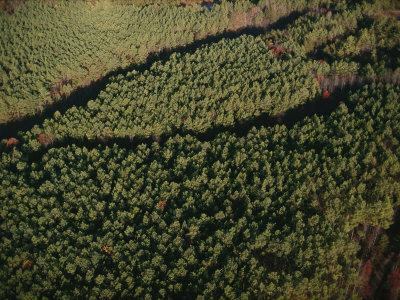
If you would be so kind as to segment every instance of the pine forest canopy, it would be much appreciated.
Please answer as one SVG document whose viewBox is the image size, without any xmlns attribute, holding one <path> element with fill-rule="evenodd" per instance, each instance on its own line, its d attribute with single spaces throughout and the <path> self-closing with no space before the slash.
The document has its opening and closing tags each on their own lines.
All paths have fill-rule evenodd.
<svg viewBox="0 0 400 300">
<path fill-rule="evenodd" d="M 0 43 L 0 124 L 42 112 L 47 106 L 67 97 L 76 87 L 88 85 L 92 82 L 119 68 L 124 68 L 133 63 L 141 63 L 152 53 L 189 44 L 207 37 L 250 26 L 264 26 L 275 21 L 280 17 L 287 16 L 292 12 L 313 9 L 319 5 L 330 5 L 330 1 L 304 0 L 290 1 L 286 0 L 260 1 L 259 6 L 249 1 L 223 1 L 209 9 L 201 5 L 187 6 L 172 6 L 164 1 L 154 1 L 161 4 L 140 7 L 141 3 L 123 4 L 113 3 L 109 1 L 45 1 L 33 0 L 12 10 L 12 14 L 1 12 L 0 30 L 3 34 Z"/>
<path fill-rule="evenodd" d="M 45 133 L 60 139 L 64 137 L 85 138 L 140 137 L 159 136 L 172 133 L 181 127 L 196 132 L 203 132 L 214 126 L 231 126 L 238 120 L 244 120 L 263 113 L 273 114 L 284 111 L 302 104 L 315 97 L 319 91 L 318 83 L 313 76 L 313 71 L 326 67 L 317 62 L 305 61 L 298 57 L 292 57 L 289 53 L 286 58 L 278 59 L 268 50 L 267 40 L 245 36 L 232 40 L 224 40 L 213 45 L 204 47 L 192 54 L 174 55 L 166 62 L 153 64 L 150 70 L 140 73 L 136 71 L 129 73 L 125 77 L 119 76 L 112 80 L 94 101 L 89 101 L 86 107 L 73 107 L 63 115 L 55 114 L 54 118 L 45 121 L 42 128 L 34 128 L 33 133 Z"/>
<path fill-rule="evenodd" d="M 367 63 L 360 63 L 356 56 L 354 60 L 344 60 L 341 56 L 341 48 L 332 50 L 336 44 L 329 43 L 324 50 L 333 60 L 330 64 L 322 60 L 309 59 L 310 54 L 319 40 L 315 41 L 315 36 L 325 37 L 328 42 L 330 37 L 344 34 L 350 36 L 359 29 L 373 41 L 369 43 L 369 52 L 377 52 L 385 41 L 390 46 L 389 51 L 399 51 L 400 25 L 390 20 L 373 22 L 367 25 L 362 24 L 362 15 L 359 9 L 349 13 L 338 14 L 326 22 L 324 15 L 312 12 L 300 18 L 286 30 L 277 30 L 260 37 L 244 36 L 231 40 L 223 40 L 208 46 L 203 46 L 191 54 L 174 54 L 164 62 L 156 62 L 146 71 L 133 71 L 124 76 L 120 75 L 110 78 L 109 83 L 97 98 L 82 107 L 72 107 L 61 116 L 57 111 L 53 118 L 45 120 L 41 128 L 35 127 L 31 132 L 31 139 L 35 140 L 40 133 L 50 135 L 59 140 L 71 137 L 76 139 L 119 138 L 155 137 L 173 133 L 178 129 L 183 131 L 202 132 L 216 126 L 232 126 L 235 122 L 247 120 L 264 113 L 272 115 L 292 109 L 313 100 L 319 96 L 321 85 L 326 85 L 326 79 L 322 83 L 320 79 L 341 76 L 363 76 L 367 79 L 374 80 L 378 77 L 387 77 L 387 70 L 394 70 L 389 77 L 396 82 L 400 82 L 399 61 L 390 64 L 390 60 L 385 60 L 372 59 Z M 354 47 L 353 53 L 357 53 L 357 47 L 365 47 L 367 41 L 361 40 Z M 314 18 L 314 23 L 309 26 L 310 18 Z M 382 27 L 389 29 L 383 32 L 379 31 Z M 289 31 L 290 37 L 284 36 Z"/>
<path fill-rule="evenodd" d="M 6 2 L 0 17 L 0 30 L 5 33 L 0 41 L 0 124 L 31 116 L 58 102 L 66 108 L 42 117 L 14 135 L 2 132 L 8 138 L 0 141 L 0 299 L 60 298 L 121 299 L 366 299 L 379 298 L 396 299 L 400 292 L 400 273 L 396 271 L 400 249 L 400 234 L 393 224 L 400 202 L 400 27 L 394 1 L 332 1 L 302 0 L 222 1 L 206 7 L 202 1 L 117 0 L 113 1 L 30 1 L 24 3 Z M 78 86 L 89 86 L 98 80 L 99 93 L 80 96 Z M 67 102 L 72 92 L 83 98 L 78 102 Z M 151 54 L 166 50 L 168 55 L 150 59 Z M 258 25 L 258 31 L 239 31 Z"/>
<path fill-rule="evenodd" d="M 149 5 L 142 8 L 131 4 L 114 4 L 109 1 L 92 2 L 76 1 L 71 2 L 58 0 L 49 2 L 33 0 L 16 8 L 12 15 L 1 11 L 0 30 L 3 34 L 0 43 L 0 123 L 39 113 L 48 105 L 68 95 L 78 86 L 87 85 L 113 70 L 126 67 L 133 63 L 142 63 L 152 53 L 190 43 L 229 30 L 235 30 L 241 27 L 260 24 L 263 18 L 264 12 L 246 0 L 233 3 L 224 1 L 210 10 L 199 5 L 184 7 L 170 6 L 161 1 L 161 5 Z M 306 1 L 290 4 L 289 0 L 281 11 L 268 10 L 264 9 L 265 13 L 274 12 L 274 18 L 306 5 Z"/>
<path fill-rule="evenodd" d="M 358 284 L 356 252 L 360 250 L 358 243 L 349 239 L 348 232 L 360 224 L 388 227 L 398 204 L 400 187 L 399 138 L 400 120 L 398 96 L 400 88 L 368 86 L 352 94 L 330 117 L 314 117 L 298 123 L 291 129 L 282 126 L 254 129 L 241 138 L 229 133 L 222 133 L 210 142 L 201 142 L 191 135 L 171 137 L 164 145 L 142 145 L 134 150 L 100 146 L 90 149 L 73 145 L 52 149 L 33 162 L 19 148 L 2 152 L 2 230 L 2 299 L 14 296 L 35 297 L 47 295 L 74 297 L 125 298 L 191 297 L 260 298 L 301 298 L 310 295 L 318 299 L 343 297 L 350 286 Z M 20 262 L 25 259 L 35 261 L 33 267 L 22 271 Z"/>
</svg>

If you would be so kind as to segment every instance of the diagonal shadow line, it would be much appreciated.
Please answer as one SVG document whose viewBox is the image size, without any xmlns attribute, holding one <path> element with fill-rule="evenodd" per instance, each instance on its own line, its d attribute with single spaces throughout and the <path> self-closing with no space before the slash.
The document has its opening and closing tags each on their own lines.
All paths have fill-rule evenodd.
<svg viewBox="0 0 400 300">
<path fill-rule="evenodd" d="M 11 121 L 4 124 L 0 124 L 0 139 L 15 137 L 19 131 L 27 131 L 35 125 L 41 125 L 45 119 L 52 117 L 55 112 L 58 111 L 63 114 L 70 108 L 74 106 L 79 107 L 85 106 L 88 101 L 95 99 L 106 86 L 112 78 L 118 75 L 125 75 L 134 70 L 141 72 L 149 70 L 154 63 L 161 61 L 167 61 L 173 53 L 193 53 L 198 49 L 205 45 L 216 43 L 224 39 L 234 39 L 244 35 L 259 36 L 269 31 L 282 29 L 286 26 L 307 13 L 308 9 L 302 11 L 295 11 L 271 24 L 265 27 L 251 26 L 234 31 L 226 31 L 216 35 L 208 37 L 204 39 L 195 41 L 188 45 L 183 45 L 170 49 L 165 49 L 159 52 L 150 54 L 145 62 L 139 65 L 133 64 L 125 68 L 119 68 L 110 72 L 104 77 L 92 82 L 90 85 L 79 87 L 72 92 L 69 96 L 46 107 L 43 112 L 38 115 L 27 116 L 19 120 Z"/>
<path fill-rule="evenodd" d="M 42 157 L 51 149 L 72 146 L 84 147 L 90 150 L 100 146 L 107 147 L 112 147 L 116 145 L 120 148 L 131 150 L 136 149 L 139 145 L 144 144 L 150 147 L 156 141 L 161 147 L 171 138 L 178 136 L 183 137 L 189 135 L 202 142 L 211 141 L 215 139 L 221 133 L 228 132 L 239 137 L 245 136 L 254 128 L 259 129 L 263 127 L 272 127 L 278 125 L 283 125 L 290 129 L 297 123 L 308 117 L 317 116 L 328 116 L 337 109 L 340 104 L 345 102 L 348 95 L 351 90 L 356 87 L 360 87 L 368 81 L 364 81 L 342 87 L 336 87 L 329 99 L 324 99 L 320 96 L 304 104 L 278 115 L 272 116 L 268 113 L 264 113 L 258 116 L 244 120 L 236 121 L 234 126 L 214 126 L 201 133 L 182 128 L 177 128 L 173 134 L 167 134 L 157 137 L 148 137 L 138 136 L 133 138 L 127 137 L 119 137 L 106 139 L 101 137 L 94 140 L 89 140 L 86 138 L 76 138 L 66 137 L 36 151 L 28 154 L 27 159 L 29 163 L 41 161 Z M 350 103 L 345 103 L 351 111 L 354 107 L 354 104 Z"/>
</svg>

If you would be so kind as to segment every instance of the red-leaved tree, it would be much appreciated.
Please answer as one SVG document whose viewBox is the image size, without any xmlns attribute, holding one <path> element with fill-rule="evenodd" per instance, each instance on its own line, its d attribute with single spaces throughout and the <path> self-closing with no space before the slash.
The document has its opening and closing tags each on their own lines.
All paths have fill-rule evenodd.
<svg viewBox="0 0 400 300">
<path fill-rule="evenodd" d="M 160 200 L 158 203 L 158 206 L 162 208 L 163 210 L 167 205 L 167 203 L 163 201 Z"/>
<path fill-rule="evenodd" d="M 330 98 L 330 94 L 328 90 L 325 90 L 322 95 L 322 98 L 325 99 L 329 99 Z"/>
<path fill-rule="evenodd" d="M 11 138 L 7 141 L 6 146 L 7 147 L 9 147 L 10 148 L 15 146 L 20 142 L 15 138 Z"/>
</svg>

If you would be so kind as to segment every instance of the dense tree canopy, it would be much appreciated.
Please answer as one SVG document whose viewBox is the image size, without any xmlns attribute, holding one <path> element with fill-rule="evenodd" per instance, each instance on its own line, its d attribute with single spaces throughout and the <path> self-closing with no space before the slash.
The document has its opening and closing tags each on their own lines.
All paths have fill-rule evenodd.
<svg viewBox="0 0 400 300">
<path fill-rule="evenodd" d="M 65 137 L 84 138 L 92 139 L 98 137 L 146 137 L 172 133 L 181 128 L 186 131 L 203 132 L 213 126 L 230 126 L 239 120 L 245 120 L 263 113 L 274 114 L 296 107 L 316 97 L 319 92 L 318 84 L 312 73 L 329 68 L 317 62 L 307 61 L 286 52 L 280 59 L 274 56 L 268 46 L 271 41 L 250 36 L 244 36 L 233 40 L 223 40 L 219 43 L 204 47 L 192 54 L 180 55 L 172 55 L 168 61 L 153 64 L 150 69 L 143 72 L 132 71 L 124 77 L 118 76 L 113 79 L 94 101 L 89 101 L 86 107 L 73 107 L 62 116 L 56 115 L 53 119 L 46 121 L 41 129 L 35 128 L 34 133 L 42 132 L 53 135 L 58 139 Z"/>
<path fill-rule="evenodd" d="M 51 103 L 68 94 L 77 86 L 85 85 L 117 68 L 123 68 L 130 64 L 143 62 L 150 53 L 177 46 L 191 43 L 195 40 L 204 38 L 208 35 L 214 35 L 234 25 L 229 17 L 231 4 L 219 5 L 210 10 L 199 6 L 187 8 L 163 5 L 140 8 L 133 5 L 112 5 L 107 1 L 94 5 L 80 1 L 73 3 L 65 1 L 56 1 L 51 4 L 32 0 L 16 9 L 15 14 L 0 13 L 0 30 L 3 34 L 0 43 L 0 123 L 41 111 L 45 105 Z"/>
<path fill-rule="evenodd" d="M 209 9 L 203 5 L 179 6 L 172 6 L 166 1 L 147 1 L 161 3 L 157 5 L 147 5 L 141 8 L 139 3 L 129 1 L 124 4 L 118 4 L 107 1 L 46 1 L 32 0 L 23 5 L 16 7 L 12 14 L 0 11 L 0 30 L 3 34 L 0 43 L 0 124 L 29 115 L 39 113 L 48 105 L 68 96 L 77 86 L 87 85 L 116 69 L 126 67 L 131 64 L 144 62 L 149 54 L 187 44 L 214 35 L 248 26 L 264 26 L 280 17 L 310 5 L 305 1 L 291 2 L 278 0 L 280 9 L 273 2 L 257 7 L 249 1 L 223 1 Z M 270 16 L 265 20 L 264 15 Z"/>
<path fill-rule="evenodd" d="M 312 117 L 296 124 L 290 129 L 284 126 L 254 128 L 244 136 L 224 132 L 212 140 L 203 142 L 190 135 L 172 137 L 164 144 L 141 145 L 136 149 L 98 146 L 91 149 L 74 145 L 52 149 L 33 162 L 18 147 L 4 150 L 2 156 L 2 213 L 1 290 L 6 298 L 20 295 L 37 297 L 45 295 L 106 298 L 121 297 L 162 297 L 168 296 L 189 298 L 194 295 L 210 298 L 218 295 L 234 299 L 239 297 L 302 298 L 309 296 L 319 298 L 344 296 L 351 286 L 357 284 L 357 262 L 354 258 L 359 248 L 357 243 L 349 239 L 349 232 L 360 224 L 390 226 L 394 207 L 400 199 L 399 127 L 400 123 L 398 88 L 366 86 L 352 95 L 329 117 Z M 31 266 L 21 265 L 26 260 L 33 261 Z"/>
<path fill-rule="evenodd" d="M 6 33 L 0 41 L 0 123 L 31 114 L 56 100 L 64 101 L 67 109 L 58 111 L 29 128 L 0 141 L 0 299 L 73 298 L 110 299 L 353 299 L 377 296 L 398 297 L 400 273 L 389 266 L 381 279 L 383 292 L 369 283 L 384 255 L 387 264 L 398 261 L 400 234 L 392 225 L 400 200 L 400 22 L 391 16 L 392 1 L 310 1 L 302 0 L 224 1 L 211 7 L 186 1 L 55 1 L 51 3 L 32 0 L 8 12 L 0 12 L 0 30 Z M 144 64 L 150 53 L 189 44 L 212 35 L 252 25 L 273 24 L 268 30 L 243 33 L 175 51 Z M 68 103 L 66 95 L 100 77 L 105 78 L 99 94 L 78 103 Z"/>
</svg>

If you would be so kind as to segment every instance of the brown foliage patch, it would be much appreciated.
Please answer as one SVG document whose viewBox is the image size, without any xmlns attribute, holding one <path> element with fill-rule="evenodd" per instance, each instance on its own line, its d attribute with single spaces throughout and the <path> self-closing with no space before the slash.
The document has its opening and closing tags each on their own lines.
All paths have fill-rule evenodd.
<svg viewBox="0 0 400 300">
<path fill-rule="evenodd" d="M 368 278 L 372 272 L 372 265 L 371 260 L 368 260 L 365 264 L 363 268 L 363 269 L 362 273 L 363 277 L 367 277 Z"/>
<path fill-rule="evenodd" d="M 270 49 L 270 50 L 273 55 L 277 58 L 282 58 L 283 53 L 285 53 L 285 50 L 281 48 L 275 47 L 273 48 Z"/>
<path fill-rule="evenodd" d="M 162 208 L 163 210 L 167 205 L 167 203 L 163 201 L 160 200 L 158 203 L 158 206 Z"/>
<path fill-rule="evenodd" d="M 396 270 L 389 274 L 388 277 L 391 287 L 400 288 L 400 269 L 396 269 Z"/>
<path fill-rule="evenodd" d="M 50 135 L 42 134 L 40 134 L 37 139 L 42 146 L 46 147 L 54 142 L 54 136 Z"/>
<path fill-rule="evenodd" d="M 20 142 L 15 138 L 11 138 L 7 141 L 6 146 L 6 147 L 10 148 L 15 146 Z"/>
<path fill-rule="evenodd" d="M 330 94 L 328 90 L 325 90 L 322 95 L 322 98 L 325 99 L 329 99 L 330 98 Z"/>
<path fill-rule="evenodd" d="M 28 259 L 26 261 L 25 259 L 22 263 L 22 269 L 24 270 L 29 269 L 33 267 L 33 261 Z"/>
<path fill-rule="evenodd" d="M 102 251 L 108 255 L 111 255 L 111 250 L 107 247 L 109 246 L 104 246 L 103 248 L 102 246 Z"/>
</svg>

